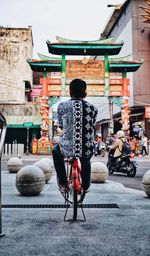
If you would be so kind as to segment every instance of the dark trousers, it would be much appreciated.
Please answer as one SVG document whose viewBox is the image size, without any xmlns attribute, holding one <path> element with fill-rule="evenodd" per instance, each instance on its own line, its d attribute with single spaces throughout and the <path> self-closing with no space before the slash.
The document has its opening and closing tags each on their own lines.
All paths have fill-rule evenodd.
<svg viewBox="0 0 150 256">
<path fill-rule="evenodd" d="M 143 155 L 144 151 L 147 156 L 148 154 L 147 150 L 145 146 L 142 146 L 142 150 L 141 154 Z"/>
<path fill-rule="evenodd" d="M 58 144 L 57 143 L 54 147 L 52 154 L 54 163 L 54 165 L 57 175 L 58 180 L 60 185 L 65 185 L 67 182 L 66 170 L 64 160 L 64 158 L 60 150 L 60 148 Z M 81 167 L 82 173 L 81 171 L 82 183 L 82 187 L 85 191 L 86 190 L 88 189 L 90 185 L 91 171 L 91 165 L 90 158 L 80 158 Z"/>
</svg>

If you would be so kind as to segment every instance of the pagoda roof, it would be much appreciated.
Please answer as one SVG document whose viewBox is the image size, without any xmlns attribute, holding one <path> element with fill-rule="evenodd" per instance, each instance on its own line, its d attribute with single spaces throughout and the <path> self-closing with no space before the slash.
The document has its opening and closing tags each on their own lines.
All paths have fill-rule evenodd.
<svg viewBox="0 0 150 256">
<path fill-rule="evenodd" d="M 39 55 L 40 60 L 45 61 L 50 61 L 48 60 L 55 62 L 57 61 L 61 63 L 61 57 L 55 57 L 51 56 L 53 57 L 45 55 L 40 53 L 38 53 L 38 57 Z"/>
<path fill-rule="evenodd" d="M 115 61 L 111 60 L 113 61 L 109 61 L 109 72 L 118 72 L 122 73 L 127 72 L 133 72 L 137 71 L 142 64 L 143 62 L 143 60 L 139 61 L 140 62 L 136 61 Z"/>
<path fill-rule="evenodd" d="M 71 40 L 65 39 L 69 41 L 65 41 L 59 40 L 59 41 L 55 43 L 51 43 L 48 39 L 46 42 L 48 47 L 49 52 L 53 54 L 60 55 L 83 55 L 88 55 L 92 56 L 99 55 L 117 55 L 120 51 L 124 43 L 125 42 L 118 43 L 110 42 L 106 41 L 108 40 L 101 42 L 101 40 L 95 42 L 93 41 L 82 41 L 80 42 Z"/>
<path fill-rule="evenodd" d="M 32 60 L 28 59 L 27 61 L 30 66 L 32 70 L 32 71 L 41 72 L 52 72 L 61 71 L 61 60 L 55 60 L 57 59 L 51 60 L 38 60 L 34 59 Z"/>
<path fill-rule="evenodd" d="M 56 36 L 56 38 L 59 44 L 60 43 L 71 43 L 76 44 L 80 43 L 80 44 L 84 43 L 89 44 L 96 44 L 111 43 L 113 40 L 113 38 L 101 39 L 95 40 L 85 41 L 68 39 L 58 36 Z"/>
</svg>

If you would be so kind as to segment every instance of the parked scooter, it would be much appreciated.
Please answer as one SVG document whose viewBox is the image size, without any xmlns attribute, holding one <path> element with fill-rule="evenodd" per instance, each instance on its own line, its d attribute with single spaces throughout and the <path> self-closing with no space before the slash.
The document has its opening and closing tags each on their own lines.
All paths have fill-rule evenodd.
<svg viewBox="0 0 150 256">
<path fill-rule="evenodd" d="M 96 144 L 95 143 L 94 154 L 95 156 L 100 155 L 103 157 L 105 156 L 106 146 L 104 142 L 100 142 Z"/>
<path fill-rule="evenodd" d="M 107 165 L 109 172 L 109 174 L 113 174 L 114 172 L 125 173 L 130 177 L 134 177 L 136 175 L 137 167 L 138 165 L 136 161 L 130 159 L 133 158 L 133 154 L 131 154 L 123 155 L 116 159 L 114 159 L 113 155 L 114 154 L 110 151 L 108 155 L 108 160 Z"/>
</svg>

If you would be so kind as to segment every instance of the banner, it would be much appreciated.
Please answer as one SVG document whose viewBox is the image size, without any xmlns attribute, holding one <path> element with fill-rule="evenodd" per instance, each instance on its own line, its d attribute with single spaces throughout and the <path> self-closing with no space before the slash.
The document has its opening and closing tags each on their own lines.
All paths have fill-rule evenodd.
<svg viewBox="0 0 150 256">
<path fill-rule="evenodd" d="M 66 61 L 66 78 L 70 78 L 73 79 L 77 78 L 84 79 L 97 79 L 104 78 L 104 61 L 102 60 L 89 60 L 87 64 L 83 64 L 82 61 L 83 60 L 70 60 Z"/>
</svg>

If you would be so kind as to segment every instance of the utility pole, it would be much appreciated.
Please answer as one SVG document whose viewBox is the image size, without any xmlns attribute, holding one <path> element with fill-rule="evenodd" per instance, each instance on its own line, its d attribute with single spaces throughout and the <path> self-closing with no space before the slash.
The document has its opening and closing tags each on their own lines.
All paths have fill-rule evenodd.
<svg viewBox="0 0 150 256">
<path fill-rule="evenodd" d="M 114 132 L 114 128 L 113 113 L 113 102 L 112 102 L 110 97 L 108 97 L 109 103 L 109 114 L 110 118 L 109 127 L 109 134 L 113 133 Z"/>
</svg>

